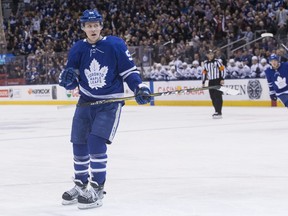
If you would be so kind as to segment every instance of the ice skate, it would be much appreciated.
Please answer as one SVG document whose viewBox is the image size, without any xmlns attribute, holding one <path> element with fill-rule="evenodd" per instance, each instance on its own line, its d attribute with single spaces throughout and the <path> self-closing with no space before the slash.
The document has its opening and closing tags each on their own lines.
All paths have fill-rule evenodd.
<svg viewBox="0 0 288 216">
<path fill-rule="evenodd" d="M 104 191 L 104 185 L 98 185 L 98 183 L 91 181 L 90 184 L 91 186 L 89 190 L 88 190 L 84 193 L 78 196 L 78 208 L 81 209 L 86 209 L 100 207 L 103 205 L 102 200 L 104 196 L 105 192 Z"/>
<path fill-rule="evenodd" d="M 221 119 L 222 118 L 222 114 L 220 114 L 217 112 L 215 112 L 212 116 L 213 119 Z"/>
<path fill-rule="evenodd" d="M 82 194 L 86 191 L 87 191 L 87 184 L 83 184 L 81 180 L 75 179 L 74 180 L 75 186 L 71 189 L 70 190 L 63 193 L 62 198 L 63 199 L 62 202 L 63 205 L 68 205 L 72 204 L 77 203 L 77 200 L 78 196 Z"/>
</svg>

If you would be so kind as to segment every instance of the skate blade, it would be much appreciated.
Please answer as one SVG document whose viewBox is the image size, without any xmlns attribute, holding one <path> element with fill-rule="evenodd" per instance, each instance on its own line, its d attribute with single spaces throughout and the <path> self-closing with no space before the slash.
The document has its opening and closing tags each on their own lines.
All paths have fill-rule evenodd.
<svg viewBox="0 0 288 216">
<path fill-rule="evenodd" d="M 75 199 L 70 201 L 64 200 L 62 200 L 62 205 L 72 205 L 77 203 L 78 202 L 77 199 Z"/>
<path fill-rule="evenodd" d="M 222 119 L 222 116 L 214 116 L 211 118 L 216 119 Z"/>
<path fill-rule="evenodd" d="M 89 204 L 79 203 L 78 201 L 78 208 L 82 210 L 86 209 L 97 208 L 102 206 L 103 204 L 101 200 L 99 200 L 94 203 Z"/>
</svg>

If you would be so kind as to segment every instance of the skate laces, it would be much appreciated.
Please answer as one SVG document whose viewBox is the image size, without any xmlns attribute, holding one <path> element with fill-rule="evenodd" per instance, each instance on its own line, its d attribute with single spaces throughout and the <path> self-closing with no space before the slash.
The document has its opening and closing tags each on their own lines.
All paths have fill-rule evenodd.
<svg viewBox="0 0 288 216">
<path fill-rule="evenodd" d="M 95 199 L 95 198 L 97 199 L 101 198 L 99 196 L 99 192 L 101 192 L 97 189 L 99 188 L 94 188 L 92 187 L 84 193 L 83 191 L 83 194 L 80 195 L 88 199 L 90 198 Z"/>
<path fill-rule="evenodd" d="M 87 189 L 86 190 L 86 185 L 84 184 L 79 180 L 72 178 L 75 184 L 73 188 L 68 191 L 65 192 L 67 193 L 71 196 L 75 196 L 82 195 Z"/>
<path fill-rule="evenodd" d="M 86 190 L 76 185 L 70 190 L 66 192 L 71 196 L 82 195 L 85 191 Z"/>
</svg>

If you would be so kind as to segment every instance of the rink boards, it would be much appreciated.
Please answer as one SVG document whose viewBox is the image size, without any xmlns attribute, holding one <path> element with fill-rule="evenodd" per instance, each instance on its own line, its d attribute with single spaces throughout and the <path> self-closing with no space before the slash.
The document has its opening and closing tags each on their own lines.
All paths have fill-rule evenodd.
<svg viewBox="0 0 288 216">
<path fill-rule="evenodd" d="M 79 97 L 78 90 L 66 90 L 58 85 L 26 85 L 22 86 L 0 86 L 0 105 L 66 105 L 75 104 Z M 224 106 L 282 106 L 281 102 L 272 103 L 269 96 L 269 91 L 266 79 L 236 79 L 234 80 L 225 80 L 225 86 L 231 88 L 239 90 L 239 94 L 235 96 L 229 95 L 223 95 L 224 102 Z M 212 106 L 209 93 L 206 89 L 205 91 L 199 91 L 176 95 L 162 96 L 155 97 L 150 104 L 152 107 L 153 105 L 160 106 Z M 170 91 L 197 87 L 201 87 L 202 85 L 200 80 L 190 81 L 154 81 L 146 82 L 150 87 L 153 92 L 157 92 Z M 130 96 L 134 94 L 125 83 L 125 96 Z M 126 105 L 136 105 L 135 100 L 126 101 Z"/>
</svg>

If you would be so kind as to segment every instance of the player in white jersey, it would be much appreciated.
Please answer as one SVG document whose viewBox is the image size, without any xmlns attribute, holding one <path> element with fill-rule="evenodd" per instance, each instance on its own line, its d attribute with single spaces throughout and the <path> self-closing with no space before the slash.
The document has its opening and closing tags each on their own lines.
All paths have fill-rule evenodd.
<svg viewBox="0 0 288 216">
<path fill-rule="evenodd" d="M 106 180 L 107 144 L 111 144 L 116 132 L 124 102 L 107 103 L 93 106 L 88 103 L 100 100 L 121 97 L 124 95 L 124 91 L 123 80 L 127 83 L 129 87 L 135 94 L 135 98 L 138 104 L 146 104 L 151 100 L 149 87 L 143 84 L 138 71 L 124 41 L 118 37 L 110 36 L 104 37 L 100 34 L 103 27 L 103 21 L 102 17 L 97 10 L 85 10 L 80 18 L 81 26 L 82 30 L 86 33 L 87 38 L 76 42 L 70 50 L 65 68 L 60 75 L 58 84 L 66 89 L 72 89 L 79 87 L 80 96 L 73 119 L 71 135 L 71 142 L 73 143 L 74 171 L 74 181 L 75 185 L 72 189 L 67 191 L 62 195 L 63 205 L 73 204 L 78 202 L 78 208 L 84 209 L 102 206 L 102 201 L 104 193 L 104 184 Z"/>
<path fill-rule="evenodd" d="M 203 66 L 202 68 L 199 64 L 199 61 L 198 60 L 194 60 L 192 63 L 192 76 L 191 76 L 193 80 L 200 80 L 202 77 Z"/>
<path fill-rule="evenodd" d="M 177 66 L 176 64 L 176 72 L 175 74 L 178 80 L 184 80 L 186 79 L 185 75 L 185 71 L 183 65 L 182 61 L 181 63 L 180 61 Z"/>
<path fill-rule="evenodd" d="M 234 59 L 230 59 L 228 62 L 225 75 L 225 79 L 232 79 L 239 78 L 239 74 L 238 67 L 236 64 L 235 60 Z"/>
<path fill-rule="evenodd" d="M 172 80 L 177 80 L 177 78 L 175 74 L 176 73 L 176 69 L 175 66 L 171 66 L 169 67 L 171 68 L 167 69 L 167 81 Z"/>
<path fill-rule="evenodd" d="M 182 66 L 183 64 L 183 74 L 185 79 L 191 79 L 192 73 L 192 69 L 190 68 L 186 62 L 183 62 Z"/>
<path fill-rule="evenodd" d="M 165 67 L 163 67 L 161 63 L 158 63 L 157 66 L 157 70 L 158 78 L 155 80 L 167 80 L 167 77 L 168 75 L 166 70 Z"/>
<path fill-rule="evenodd" d="M 263 57 L 260 61 L 259 67 L 260 69 L 260 78 L 265 78 L 265 71 L 269 68 L 271 68 L 271 65 L 266 62 L 268 61 L 264 58 Z"/>
<path fill-rule="evenodd" d="M 260 72 L 261 74 L 260 70 L 260 66 L 259 61 L 257 56 L 253 56 L 251 60 L 252 60 L 252 64 L 250 68 L 251 68 L 251 78 L 259 78 L 260 76 Z"/>
<path fill-rule="evenodd" d="M 166 70 L 162 65 L 161 63 L 154 63 L 153 65 L 153 69 L 151 71 L 150 76 L 151 80 L 159 81 L 160 80 L 166 80 L 167 76 Z"/>
<path fill-rule="evenodd" d="M 157 76 L 157 63 L 154 63 L 150 71 L 149 70 L 149 74 L 148 77 L 149 75 L 149 80 L 156 80 Z"/>
<path fill-rule="evenodd" d="M 242 79 L 246 78 L 250 78 L 251 72 L 250 68 L 248 68 L 250 67 L 246 65 L 241 61 L 237 62 L 237 63 L 239 75 L 239 78 L 243 78 Z"/>
</svg>

